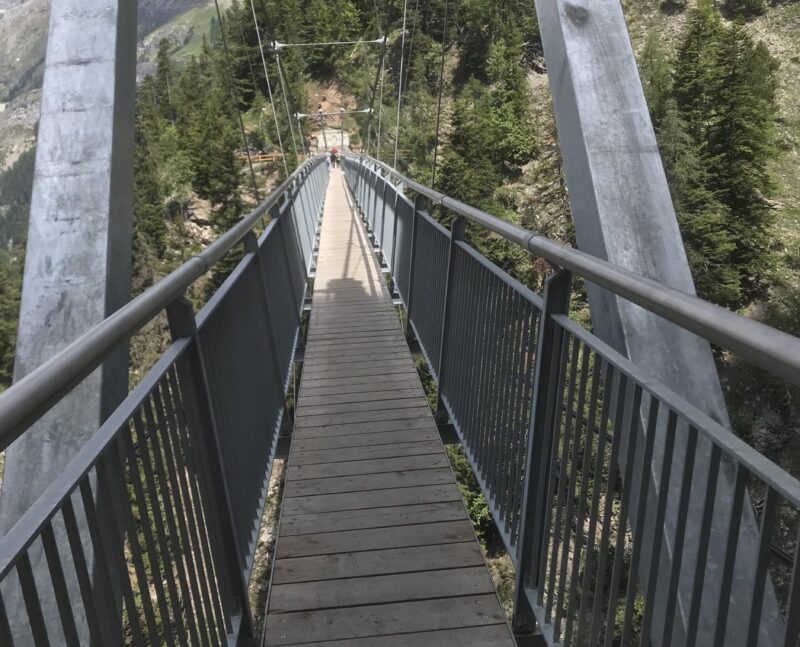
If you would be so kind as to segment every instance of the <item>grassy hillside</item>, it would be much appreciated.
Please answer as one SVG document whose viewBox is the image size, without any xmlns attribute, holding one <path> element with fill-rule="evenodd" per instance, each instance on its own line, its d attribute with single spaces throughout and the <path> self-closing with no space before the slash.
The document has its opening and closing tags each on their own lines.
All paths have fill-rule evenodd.
<svg viewBox="0 0 800 647">
<path fill-rule="evenodd" d="M 148 43 L 156 43 L 163 38 L 169 38 L 170 34 L 177 32 L 189 34 L 188 39 L 180 44 L 172 53 L 173 59 L 177 62 L 185 61 L 201 53 L 203 39 L 209 36 L 212 24 L 216 21 L 216 11 L 213 0 L 206 0 L 205 2 L 177 16 L 151 33 L 146 39 Z M 224 11 L 231 5 L 233 0 L 219 0 L 220 9 Z M 155 62 L 156 47 L 152 47 L 148 58 L 151 62 Z"/>
</svg>

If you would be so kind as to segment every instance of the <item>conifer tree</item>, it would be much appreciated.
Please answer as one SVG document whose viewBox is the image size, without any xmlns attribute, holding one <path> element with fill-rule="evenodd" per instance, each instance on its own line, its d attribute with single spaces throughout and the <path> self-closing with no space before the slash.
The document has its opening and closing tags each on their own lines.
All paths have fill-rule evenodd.
<svg viewBox="0 0 800 647">
<path fill-rule="evenodd" d="M 723 26 L 718 12 L 710 0 L 700 0 L 697 6 L 688 14 L 687 23 L 677 53 L 673 81 L 673 95 L 690 132 L 697 142 L 705 140 L 707 128 L 714 115 L 715 103 L 712 91 L 717 77 L 716 62 L 716 53 L 723 31 Z"/>
<path fill-rule="evenodd" d="M 154 94 L 153 99 L 162 118 L 170 121 L 174 119 L 175 112 L 172 103 L 172 86 L 174 83 L 174 71 L 170 56 L 170 42 L 166 39 L 161 39 L 158 46 L 156 73 L 152 85 L 152 89 Z"/>
<path fill-rule="evenodd" d="M 473 78 L 465 86 L 454 104 L 451 120 L 451 131 L 447 148 L 442 160 L 441 171 L 441 190 L 445 193 L 453 196 L 466 203 L 479 207 L 489 207 L 495 187 L 501 183 L 501 177 L 490 153 L 494 144 L 488 117 L 490 106 L 490 100 L 485 86 Z"/>
<path fill-rule="evenodd" d="M 230 101 L 223 89 L 215 86 L 209 92 L 203 113 L 193 125 L 192 142 L 192 155 L 195 166 L 195 189 L 200 196 L 208 200 L 215 206 L 226 204 L 233 195 L 238 194 L 239 178 L 239 164 L 235 156 L 235 152 L 241 141 L 234 124 L 235 117 L 231 114 Z"/>
<path fill-rule="evenodd" d="M 660 43 L 659 35 L 654 31 L 648 34 L 643 50 L 638 60 L 641 79 L 650 114 L 655 128 L 657 128 L 664 118 L 668 103 L 672 94 L 672 65 L 667 53 Z"/>
<path fill-rule="evenodd" d="M 724 31 L 715 59 L 717 76 L 712 87 L 716 114 L 708 128 L 708 154 L 710 187 L 730 210 L 730 228 L 737 245 L 730 261 L 742 272 L 744 295 L 752 298 L 762 293 L 765 275 L 771 264 L 769 250 L 774 214 L 767 201 L 773 186 L 768 170 L 768 164 L 773 154 L 776 80 L 775 75 L 777 65 L 763 45 L 755 43 L 742 24 L 736 23 Z"/>
<path fill-rule="evenodd" d="M 17 329 L 17 323 L 21 290 L 21 260 L 17 259 L 12 263 L 9 253 L 5 250 L 0 250 L 0 392 L 11 385 L 13 378 Z"/>
<path fill-rule="evenodd" d="M 681 117 L 673 98 L 666 102 L 661 124 L 657 132 L 661 154 L 667 175 L 688 259 L 695 281 L 697 292 L 701 297 L 723 305 L 735 305 L 739 303 L 741 277 L 739 271 L 730 261 L 730 254 L 735 250 L 735 242 L 729 228 L 730 212 L 707 186 L 709 182 L 709 174 L 699 148 L 688 132 L 687 125 Z"/>
<path fill-rule="evenodd" d="M 160 194 L 156 170 L 143 127 L 141 119 L 137 119 L 137 124 L 135 136 L 136 140 L 134 167 L 134 221 L 137 235 L 158 257 L 162 257 L 166 249 L 166 225 L 164 219 L 163 202 Z"/>
</svg>

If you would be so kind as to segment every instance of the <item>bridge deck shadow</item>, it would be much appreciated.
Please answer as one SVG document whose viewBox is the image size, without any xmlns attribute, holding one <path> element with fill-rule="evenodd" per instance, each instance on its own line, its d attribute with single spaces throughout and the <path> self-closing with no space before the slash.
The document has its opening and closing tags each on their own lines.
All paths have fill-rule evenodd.
<svg viewBox="0 0 800 647">
<path fill-rule="evenodd" d="M 349 202 L 342 175 L 334 170 L 326 199 L 311 319 L 278 536 L 265 632 L 265 645 L 441 646 L 514 645 L 513 640 L 449 465 L 394 308 L 372 248 Z"/>
</svg>

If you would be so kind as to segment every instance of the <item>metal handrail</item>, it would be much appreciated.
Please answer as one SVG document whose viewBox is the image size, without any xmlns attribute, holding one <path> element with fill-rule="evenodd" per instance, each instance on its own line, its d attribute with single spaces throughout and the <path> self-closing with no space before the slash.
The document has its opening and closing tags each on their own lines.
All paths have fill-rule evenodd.
<svg viewBox="0 0 800 647">
<path fill-rule="evenodd" d="M 655 314 L 735 353 L 752 364 L 779 376 L 795 385 L 800 387 L 800 339 L 759 322 L 747 318 L 692 295 L 687 294 L 608 262 L 501 219 L 414 181 L 381 161 L 364 156 L 364 160 L 382 169 L 396 180 L 415 192 L 459 215 L 493 232 L 556 265 L 572 272 Z"/>
<path fill-rule="evenodd" d="M 254 210 L 224 234 L 163 279 L 72 342 L 54 356 L 17 382 L 0 396 L 0 452 L 5 449 L 64 396 L 100 365 L 116 345 L 131 338 L 173 301 L 182 295 L 198 279 L 206 273 L 257 224 L 293 185 L 298 178 L 316 168 L 324 158 L 318 155 L 299 167 Z"/>
</svg>

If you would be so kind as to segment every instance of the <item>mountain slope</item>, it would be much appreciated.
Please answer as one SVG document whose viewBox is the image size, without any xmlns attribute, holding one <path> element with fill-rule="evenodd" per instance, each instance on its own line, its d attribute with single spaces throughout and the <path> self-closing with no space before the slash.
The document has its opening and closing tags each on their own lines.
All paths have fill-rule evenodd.
<svg viewBox="0 0 800 647">
<path fill-rule="evenodd" d="M 49 16 L 49 0 L 0 0 L 0 172 L 9 168 L 23 152 L 33 146 L 35 125 L 38 120 L 39 95 L 44 67 Z M 207 8 L 210 0 L 139 0 L 139 36 L 143 39 L 155 30 L 198 7 Z"/>
</svg>

